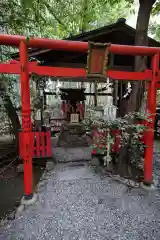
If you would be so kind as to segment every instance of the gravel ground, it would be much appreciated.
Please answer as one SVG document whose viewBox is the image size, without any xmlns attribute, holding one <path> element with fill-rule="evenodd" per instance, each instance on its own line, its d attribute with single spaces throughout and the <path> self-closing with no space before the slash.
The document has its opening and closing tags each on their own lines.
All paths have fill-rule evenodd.
<svg viewBox="0 0 160 240">
<path fill-rule="evenodd" d="M 130 188 L 112 178 L 105 176 L 100 176 L 94 172 L 91 168 L 86 165 L 72 166 L 65 164 L 57 164 L 55 169 L 45 174 L 43 181 L 40 182 L 38 190 L 38 200 L 34 205 L 25 209 L 21 216 L 0 229 L 0 240 L 36 240 L 40 239 L 53 240 L 124 240 L 160 240 L 160 222 L 159 218 L 160 214 L 160 193 L 158 188 L 154 191 L 148 192 L 138 187 Z M 160 166 L 159 155 L 157 152 L 154 156 L 154 167 L 156 170 L 154 174 L 157 184 L 159 183 L 160 171 Z"/>
</svg>

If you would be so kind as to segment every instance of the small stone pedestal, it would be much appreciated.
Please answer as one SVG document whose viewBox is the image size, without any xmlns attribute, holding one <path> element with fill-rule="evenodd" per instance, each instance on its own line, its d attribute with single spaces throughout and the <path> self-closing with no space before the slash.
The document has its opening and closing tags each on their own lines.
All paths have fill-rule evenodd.
<svg viewBox="0 0 160 240">
<path fill-rule="evenodd" d="M 57 146 L 60 147 L 82 147 L 89 146 L 88 142 L 88 138 L 85 134 L 86 132 L 82 125 L 78 123 L 67 123 L 62 126 L 59 137 L 57 141 Z"/>
</svg>

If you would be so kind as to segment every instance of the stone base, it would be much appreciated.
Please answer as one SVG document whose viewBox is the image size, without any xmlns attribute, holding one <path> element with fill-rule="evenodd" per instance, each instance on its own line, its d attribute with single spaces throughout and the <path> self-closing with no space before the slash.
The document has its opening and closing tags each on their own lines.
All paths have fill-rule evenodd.
<svg viewBox="0 0 160 240">
<path fill-rule="evenodd" d="M 85 133 L 85 131 L 83 127 L 83 125 L 79 124 L 65 124 L 61 130 L 61 131 L 57 140 L 57 146 L 60 147 L 68 147 L 66 148 L 73 147 L 85 147 L 89 146 L 88 137 Z"/>
<path fill-rule="evenodd" d="M 17 209 L 14 217 L 16 218 L 19 217 L 24 210 L 25 206 L 24 208 L 24 205 L 20 205 Z"/>
<path fill-rule="evenodd" d="M 37 200 L 37 195 L 35 194 L 34 193 L 31 199 L 25 199 L 25 198 L 24 196 L 21 200 L 21 205 L 29 206 L 30 205 L 34 204 Z"/>
<path fill-rule="evenodd" d="M 140 187 L 148 191 L 152 191 L 157 189 L 156 188 L 154 184 L 149 184 L 151 185 L 146 184 L 143 182 L 141 182 L 140 185 Z"/>
<path fill-rule="evenodd" d="M 91 162 L 91 165 L 94 166 L 99 166 L 100 164 L 98 158 L 94 157 L 93 157 L 90 162 Z"/>
<path fill-rule="evenodd" d="M 54 168 L 54 164 L 53 161 L 48 161 L 46 164 L 46 171 L 50 171 Z"/>
<path fill-rule="evenodd" d="M 32 205 L 36 202 L 37 198 L 37 195 L 35 194 L 34 193 L 31 199 L 25 199 L 25 197 L 22 198 L 20 204 L 20 205 L 17 209 L 15 214 L 15 218 L 18 218 L 24 210 L 26 206 L 28 206 Z"/>
</svg>

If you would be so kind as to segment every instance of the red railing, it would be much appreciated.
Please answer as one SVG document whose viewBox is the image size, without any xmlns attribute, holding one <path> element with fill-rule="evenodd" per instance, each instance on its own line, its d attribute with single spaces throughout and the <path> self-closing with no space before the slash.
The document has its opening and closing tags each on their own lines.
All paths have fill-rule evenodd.
<svg viewBox="0 0 160 240">
<path fill-rule="evenodd" d="M 32 158 L 51 158 L 52 156 L 51 138 L 50 130 L 46 132 L 30 132 L 31 150 Z M 19 135 L 19 155 L 20 159 L 23 159 L 24 157 L 24 142 L 23 140 L 25 132 L 20 132 Z"/>
</svg>

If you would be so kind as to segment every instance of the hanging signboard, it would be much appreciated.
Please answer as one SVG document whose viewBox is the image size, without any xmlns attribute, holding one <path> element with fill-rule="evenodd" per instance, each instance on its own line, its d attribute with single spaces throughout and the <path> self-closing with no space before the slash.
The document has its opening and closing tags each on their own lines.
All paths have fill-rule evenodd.
<svg viewBox="0 0 160 240">
<path fill-rule="evenodd" d="M 108 49 L 110 45 L 111 44 L 105 43 L 97 43 L 89 42 L 88 58 L 87 65 L 87 77 L 98 78 L 106 78 L 106 74 L 108 59 Z"/>
</svg>

